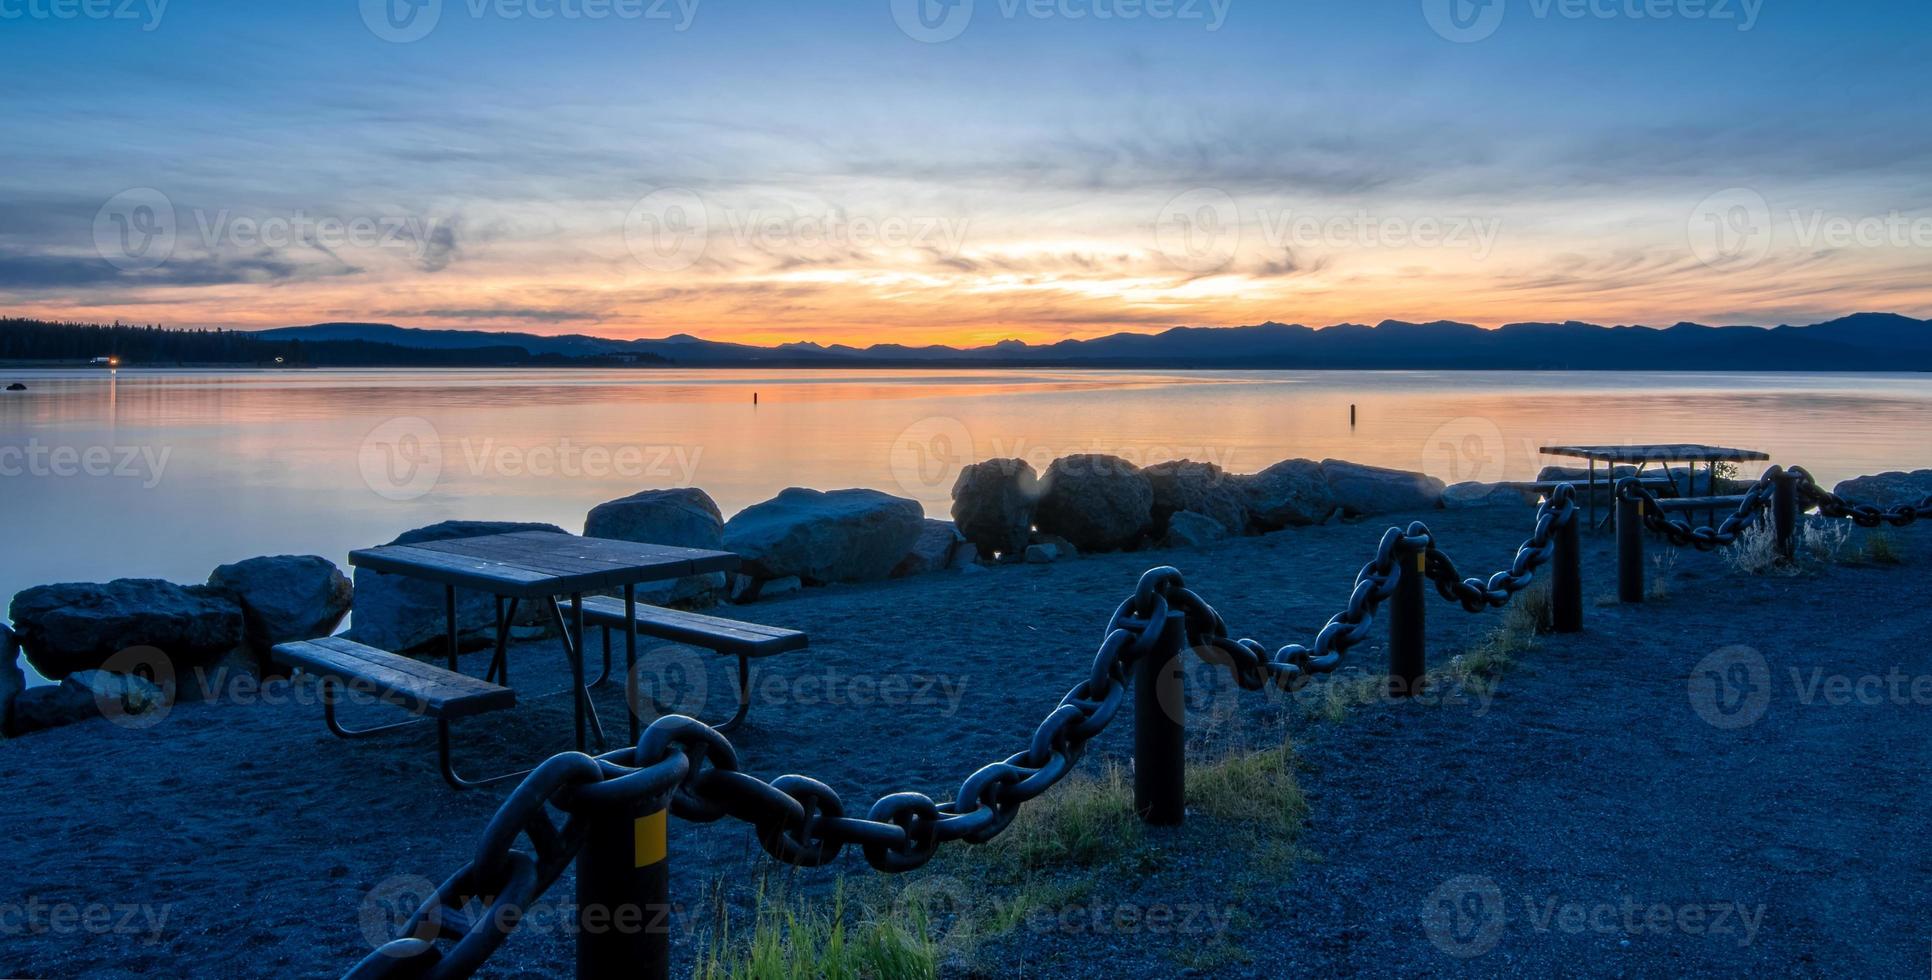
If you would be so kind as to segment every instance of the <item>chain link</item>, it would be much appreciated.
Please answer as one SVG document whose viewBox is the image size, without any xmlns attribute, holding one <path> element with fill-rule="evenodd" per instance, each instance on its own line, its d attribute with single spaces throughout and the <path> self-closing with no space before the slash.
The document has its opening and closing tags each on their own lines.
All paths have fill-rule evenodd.
<svg viewBox="0 0 1932 980">
<path fill-rule="evenodd" d="M 1932 518 L 1932 494 L 1916 503 L 1901 504 L 1884 511 L 1870 504 L 1847 500 L 1834 492 L 1826 491 L 1803 467 L 1792 467 L 1788 472 L 1798 479 L 1797 491 L 1800 504 L 1805 507 L 1814 507 L 1825 516 L 1850 520 L 1864 528 L 1876 528 L 1883 524 L 1900 527 L 1912 524 L 1921 517 Z"/>
</svg>

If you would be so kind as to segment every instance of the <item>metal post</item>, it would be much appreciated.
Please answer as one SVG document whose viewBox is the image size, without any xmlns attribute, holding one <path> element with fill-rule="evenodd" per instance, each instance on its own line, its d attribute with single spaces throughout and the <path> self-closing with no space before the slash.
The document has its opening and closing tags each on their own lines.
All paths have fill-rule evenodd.
<svg viewBox="0 0 1932 980">
<path fill-rule="evenodd" d="M 455 586 L 445 585 L 445 619 L 448 663 L 450 672 L 459 672 L 459 635 Z"/>
<path fill-rule="evenodd" d="M 1419 692 L 1426 670 L 1424 627 L 1426 621 L 1425 582 L 1426 550 L 1417 549 L 1397 556 L 1398 582 L 1390 603 L 1389 626 L 1389 695 L 1396 698 L 1411 697 Z"/>
<path fill-rule="evenodd" d="M 1185 690 L 1181 659 L 1186 647 L 1185 615 L 1172 611 L 1164 624 L 1148 624 L 1161 630 L 1156 648 L 1136 664 L 1135 695 L 1134 770 L 1135 813 L 1146 823 L 1159 826 L 1181 825 L 1184 815 L 1185 773 Z"/>
<path fill-rule="evenodd" d="M 669 976 L 672 908 L 668 898 L 667 821 L 666 800 L 654 800 L 631 808 L 617 807 L 591 814 L 584 845 L 576 862 L 577 894 L 577 977 L 584 980 L 624 977 L 642 980 L 663 980 Z"/>
<path fill-rule="evenodd" d="M 1618 549 L 1618 594 L 1621 603 L 1640 603 L 1644 601 L 1645 582 L 1643 528 L 1642 518 L 1644 503 L 1640 498 L 1625 495 L 1621 480 L 1616 489 L 1616 529 Z"/>
<path fill-rule="evenodd" d="M 1559 633 L 1574 633 L 1583 629 L 1583 609 L 1581 563 L 1581 523 L 1583 519 L 1580 509 L 1572 507 L 1569 520 L 1556 530 L 1552 577 L 1552 628 Z"/>
<path fill-rule="evenodd" d="M 1797 514 L 1796 495 L 1796 480 L 1788 473 L 1781 473 L 1774 479 L 1771 511 L 1776 544 L 1780 557 L 1789 562 L 1795 555 L 1795 535 Z"/>
</svg>

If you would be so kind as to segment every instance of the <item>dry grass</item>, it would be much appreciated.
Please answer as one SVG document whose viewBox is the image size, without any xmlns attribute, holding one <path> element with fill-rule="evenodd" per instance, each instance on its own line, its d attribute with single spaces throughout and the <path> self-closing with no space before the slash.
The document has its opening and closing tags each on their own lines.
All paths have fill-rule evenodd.
<svg viewBox="0 0 1932 980">
<path fill-rule="evenodd" d="M 1652 567 L 1645 583 L 1645 598 L 1652 600 L 1663 600 L 1669 596 L 1671 584 L 1679 554 L 1678 548 L 1673 547 L 1651 554 L 1650 560 Z"/>
<path fill-rule="evenodd" d="M 1778 550 L 1775 533 L 1767 521 L 1761 519 L 1745 527 L 1733 544 L 1721 552 L 1723 559 L 1733 570 L 1745 575 L 1756 576 L 1771 574 L 1790 575 L 1798 570 L 1795 563 L 1785 561 Z"/>
</svg>

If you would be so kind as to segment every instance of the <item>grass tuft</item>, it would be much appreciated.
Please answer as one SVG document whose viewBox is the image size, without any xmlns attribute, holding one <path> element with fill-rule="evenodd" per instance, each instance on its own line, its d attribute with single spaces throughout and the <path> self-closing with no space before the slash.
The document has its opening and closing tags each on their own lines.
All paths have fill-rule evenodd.
<svg viewBox="0 0 1932 980">
<path fill-rule="evenodd" d="M 939 976 L 939 945 L 931 938 L 929 918 L 921 902 L 896 902 L 884 912 L 871 912 L 849 926 L 844 883 L 838 883 L 829 908 L 808 903 L 766 903 L 762 887 L 758 896 L 760 909 L 750 936 L 734 942 L 721 907 L 711 946 L 701 954 L 693 973 L 698 980 L 927 980 Z"/>
<path fill-rule="evenodd" d="M 1015 880 L 1026 872 L 1058 866 L 1092 867 L 1139 843 L 1142 827 L 1133 810 L 1133 791 L 1120 764 L 1110 762 L 1096 778 L 1076 772 L 1038 798 L 1023 807 L 1007 830 L 975 850 L 975 857 L 983 856 L 991 870 L 997 871 L 1006 880 Z"/>
<path fill-rule="evenodd" d="M 1256 753 L 1232 751 L 1213 761 L 1189 766 L 1186 790 L 1188 804 L 1193 810 L 1207 817 L 1248 824 L 1263 833 L 1284 840 L 1297 836 L 1309 809 L 1296 775 L 1296 759 L 1291 747 L 1285 746 Z"/>
<path fill-rule="evenodd" d="M 1897 565 L 1903 563 L 1903 558 L 1893 538 L 1888 532 L 1881 530 L 1872 530 L 1863 537 L 1863 555 L 1865 560 L 1871 563 L 1881 565 Z"/>
</svg>

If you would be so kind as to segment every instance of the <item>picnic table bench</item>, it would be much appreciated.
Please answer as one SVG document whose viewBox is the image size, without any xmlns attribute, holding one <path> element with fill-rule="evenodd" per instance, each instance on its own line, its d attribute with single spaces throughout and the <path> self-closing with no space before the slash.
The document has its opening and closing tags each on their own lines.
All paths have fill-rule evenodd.
<svg viewBox="0 0 1932 980">
<path fill-rule="evenodd" d="M 448 667 L 443 667 L 339 637 L 278 645 L 273 658 L 319 678 L 326 722 L 332 734 L 355 739 L 433 719 L 439 731 L 439 764 L 445 779 L 459 789 L 522 776 L 527 770 L 473 780 L 456 773 L 450 758 L 450 720 L 513 707 L 518 695 L 508 684 L 508 636 L 521 601 L 540 601 L 558 630 L 570 666 L 577 749 L 586 750 L 589 734 L 604 745 L 604 731 L 588 692 L 608 679 L 612 666 L 611 630 L 624 634 L 628 678 L 635 682 L 639 634 L 707 648 L 740 658 L 739 707 L 729 726 L 742 723 L 749 701 L 748 659 L 805 647 L 808 641 L 802 632 L 649 606 L 636 601 L 637 584 L 737 569 L 739 556 L 726 552 L 580 537 L 556 532 L 527 531 L 384 546 L 350 553 L 352 566 L 434 582 L 443 586 Z M 495 649 L 483 678 L 462 674 L 457 663 L 460 635 L 456 598 L 458 588 L 487 592 L 495 596 Z M 364 694 L 419 716 L 415 720 L 357 730 L 344 727 L 336 716 L 337 687 Z M 585 683 L 584 630 L 588 623 L 604 628 L 604 671 L 593 681 Z M 635 700 L 627 714 L 632 742 L 640 732 Z M 587 593 L 617 591 L 621 597 L 587 597 Z M 558 597 L 568 596 L 568 615 Z"/>
<path fill-rule="evenodd" d="M 1614 467 L 1620 464 L 1636 466 L 1635 478 L 1645 480 L 1645 471 L 1652 464 L 1664 465 L 1667 476 L 1670 462 L 1688 463 L 1690 470 L 1684 491 L 1673 495 L 1683 498 L 1691 498 L 1696 492 L 1696 463 L 1706 463 L 1711 493 L 1716 492 L 1716 465 L 1721 462 L 1769 461 L 1770 455 L 1759 451 L 1689 443 L 1674 444 L 1602 445 L 1564 445 L 1539 447 L 1540 453 L 1588 460 L 1588 489 L 1591 527 L 1600 527 L 1596 512 L 1597 463 L 1608 463 L 1613 469 L 1608 483 L 1615 485 Z M 1675 488 L 1675 478 L 1669 478 L 1673 492 Z"/>
</svg>

